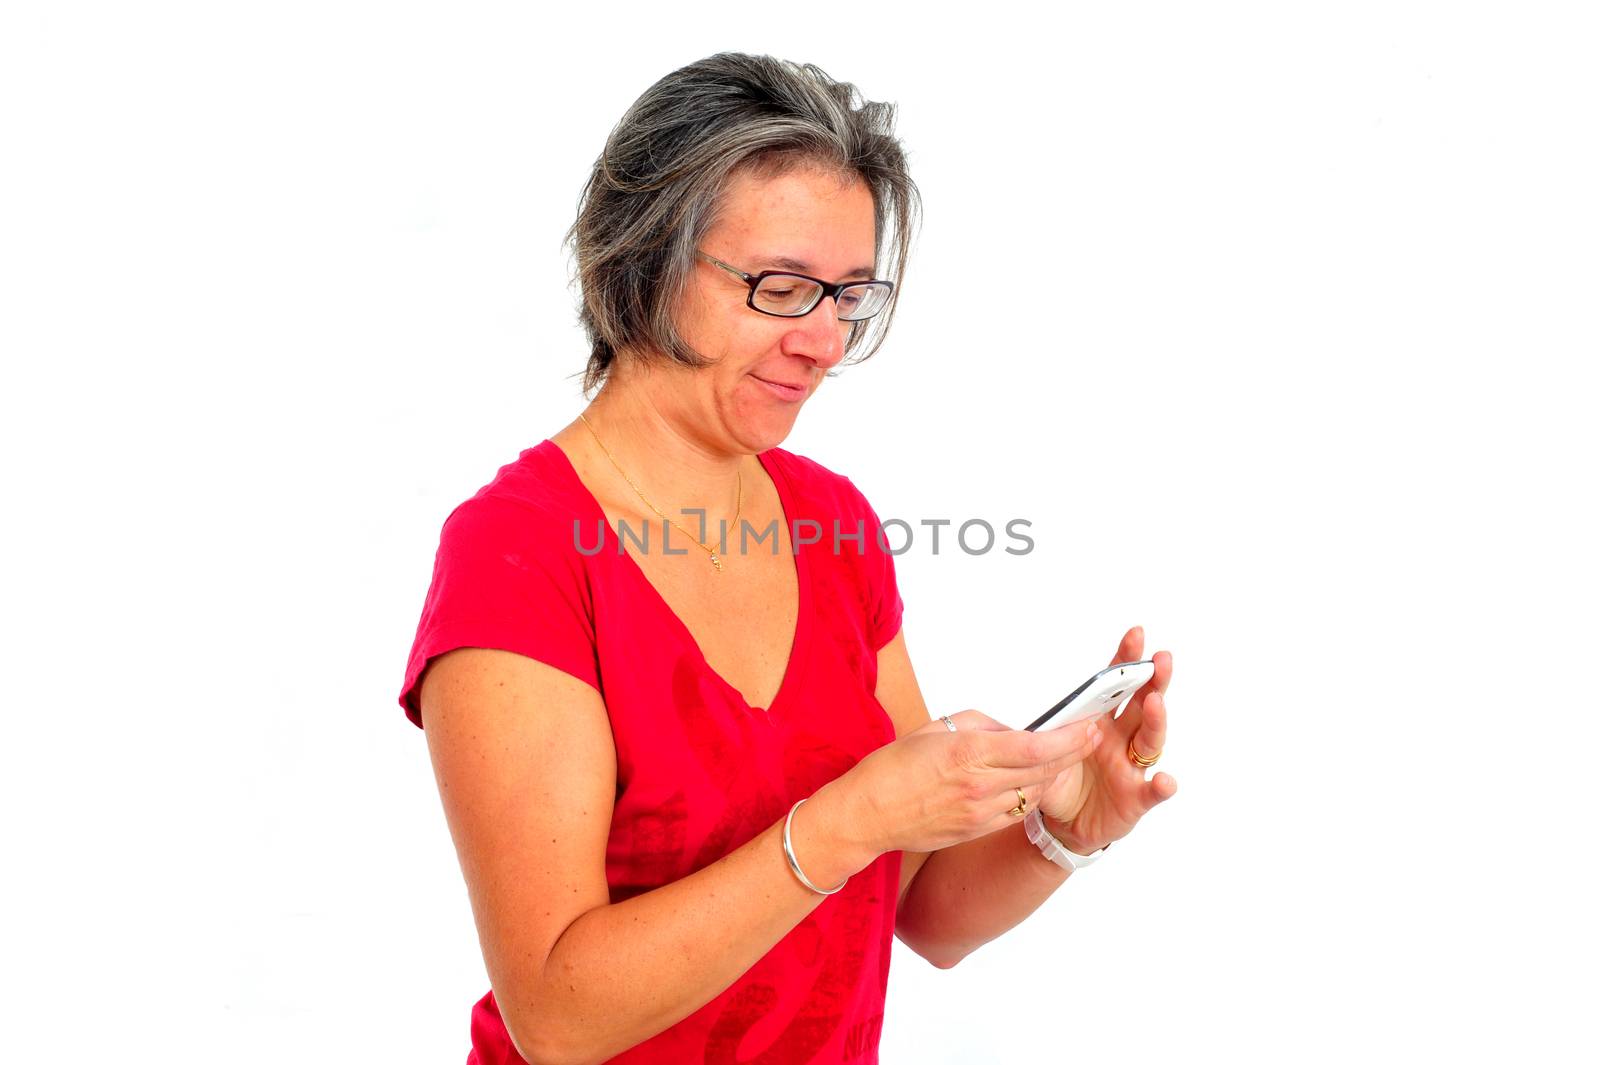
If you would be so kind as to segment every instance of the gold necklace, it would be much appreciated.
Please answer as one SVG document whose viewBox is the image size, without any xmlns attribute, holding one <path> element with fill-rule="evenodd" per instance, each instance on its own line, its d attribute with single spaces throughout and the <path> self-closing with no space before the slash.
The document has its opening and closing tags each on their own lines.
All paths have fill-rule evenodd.
<svg viewBox="0 0 1600 1065">
<path fill-rule="evenodd" d="M 723 572 L 723 563 L 715 549 L 698 539 L 653 504 L 644 494 L 637 484 L 623 469 L 601 440 L 582 412 L 580 417 L 608 458 L 644 502 L 664 520 L 670 523 L 709 553 L 710 559 L 719 573 Z M 736 494 L 736 511 L 732 523 L 737 527 L 742 509 L 742 470 L 738 475 Z"/>
</svg>

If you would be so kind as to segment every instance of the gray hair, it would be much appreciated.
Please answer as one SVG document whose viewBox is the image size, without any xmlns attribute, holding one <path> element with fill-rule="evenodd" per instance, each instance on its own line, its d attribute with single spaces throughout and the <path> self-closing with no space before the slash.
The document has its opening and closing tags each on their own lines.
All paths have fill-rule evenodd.
<svg viewBox="0 0 1600 1065">
<path fill-rule="evenodd" d="M 845 351 L 866 350 L 854 363 L 875 354 L 886 335 L 899 296 L 913 231 L 921 216 L 920 195 L 908 172 L 905 152 L 893 132 L 895 106 L 864 100 L 854 84 L 836 81 L 815 65 L 737 53 L 721 53 L 680 68 L 657 81 L 630 106 L 607 140 L 580 197 L 579 213 L 563 240 L 573 248 L 583 305 L 579 318 L 592 347 L 582 383 L 585 394 L 606 380 L 623 350 L 699 368 L 713 363 L 688 345 L 676 328 L 672 312 L 687 289 L 699 244 L 717 219 L 730 178 L 745 171 L 769 179 L 803 166 L 817 166 L 863 180 L 873 195 L 878 276 L 896 282 L 890 302 L 876 317 L 851 325 Z"/>
</svg>

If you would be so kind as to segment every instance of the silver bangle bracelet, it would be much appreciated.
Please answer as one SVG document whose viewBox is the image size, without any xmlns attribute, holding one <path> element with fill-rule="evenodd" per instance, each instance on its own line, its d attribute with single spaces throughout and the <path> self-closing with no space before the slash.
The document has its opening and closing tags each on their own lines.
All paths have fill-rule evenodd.
<svg viewBox="0 0 1600 1065">
<path fill-rule="evenodd" d="M 842 889 L 848 882 L 848 878 L 832 890 L 821 889 L 811 882 L 802 871 L 797 860 L 792 846 L 791 827 L 794 812 L 807 800 L 801 799 L 792 806 L 786 818 L 783 835 L 783 845 L 786 858 L 793 874 L 806 887 L 817 894 L 830 895 Z"/>
</svg>

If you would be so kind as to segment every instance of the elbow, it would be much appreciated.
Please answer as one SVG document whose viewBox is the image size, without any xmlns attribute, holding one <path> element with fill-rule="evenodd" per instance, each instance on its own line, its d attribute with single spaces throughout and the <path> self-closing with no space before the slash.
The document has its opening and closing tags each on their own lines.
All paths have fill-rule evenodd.
<svg viewBox="0 0 1600 1065">
<path fill-rule="evenodd" d="M 529 1065 L 586 1065 L 595 1059 L 582 1056 L 572 1048 L 543 1036 L 525 1026 L 514 1027 L 507 1021 L 507 1028 L 513 1047 L 522 1060 Z"/>
<path fill-rule="evenodd" d="M 616 1054 L 616 1050 L 607 1051 L 604 1034 L 576 1020 L 587 1014 L 586 1004 L 573 1000 L 565 991 L 575 994 L 582 981 L 568 970 L 566 979 L 551 970 L 555 949 L 553 945 L 537 976 L 522 973 L 504 998 L 496 990 L 496 1001 L 505 1027 L 515 1050 L 528 1065 L 599 1065 Z"/>
<path fill-rule="evenodd" d="M 915 953 L 938 969 L 947 970 L 955 967 L 970 951 L 962 950 L 952 944 L 926 940 L 908 934 L 902 922 L 896 929 L 898 938 Z"/>
<path fill-rule="evenodd" d="M 591 1053 L 591 1048 L 579 1045 L 574 1033 L 567 1031 L 552 1016 L 530 1016 L 526 1008 L 507 1009 L 508 1004 L 499 1002 L 502 1020 L 515 1050 L 528 1065 L 592 1065 L 604 1059 Z"/>
<path fill-rule="evenodd" d="M 556 1048 L 549 1045 L 547 1040 L 533 1038 L 538 1030 L 529 1026 L 525 1021 L 514 1020 L 511 1012 L 501 1005 L 501 1017 L 513 1048 L 522 1061 L 530 1065 L 560 1065 L 560 1059 Z"/>
<path fill-rule="evenodd" d="M 932 965 L 941 970 L 952 969 L 971 952 L 957 943 L 936 941 L 925 943 L 920 948 L 913 948 Z"/>
<path fill-rule="evenodd" d="M 507 1027 L 514 1048 L 528 1065 L 598 1065 L 608 1059 L 610 1055 L 597 1055 L 592 1049 L 550 1034 L 547 1029 L 539 1029 L 524 1025 L 514 1030 L 508 1022 Z"/>
</svg>

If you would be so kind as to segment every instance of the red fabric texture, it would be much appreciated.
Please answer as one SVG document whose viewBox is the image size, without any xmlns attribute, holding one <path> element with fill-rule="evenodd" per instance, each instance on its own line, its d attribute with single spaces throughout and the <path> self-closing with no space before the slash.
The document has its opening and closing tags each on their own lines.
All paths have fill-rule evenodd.
<svg viewBox="0 0 1600 1065">
<path fill-rule="evenodd" d="M 594 686 L 605 700 L 617 752 L 618 788 L 607 851 L 606 874 L 613 904 L 686 876 L 744 845 L 786 815 L 789 808 L 895 737 L 892 722 L 875 697 L 877 652 L 900 628 L 903 605 L 874 510 L 851 481 L 802 456 L 775 447 L 757 456 L 776 484 L 796 549 L 800 612 L 786 674 L 770 708 L 754 708 L 708 664 L 689 631 L 645 577 L 562 450 L 549 439 L 525 451 L 447 517 L 399 702 L 419 728 L 418 681 L 431 658 L 463 645 L 505 649 L 548 663 Z M 730 987 L 678 1024 L 611 1059 L 618 1063 L 876 1063 L 902 855 L 883 855 L 823 902 Z M 470 1065 L 520 1063 L 490 990 L 472 1009 Z M 661 522 L 650 525 L 650 550 L 660 550 Z M 674 533 L 673 550 L 701 551 Z M 772 536 L 749 550 L 773 550 Z"/>
</svg>

